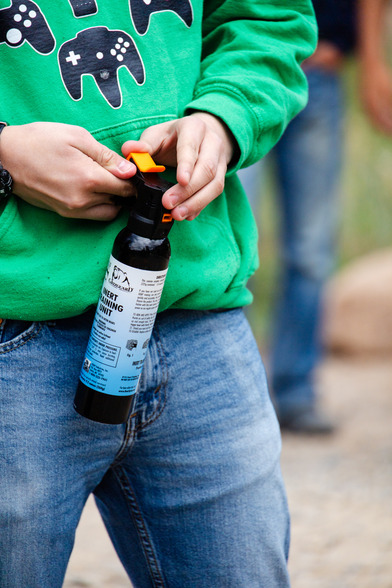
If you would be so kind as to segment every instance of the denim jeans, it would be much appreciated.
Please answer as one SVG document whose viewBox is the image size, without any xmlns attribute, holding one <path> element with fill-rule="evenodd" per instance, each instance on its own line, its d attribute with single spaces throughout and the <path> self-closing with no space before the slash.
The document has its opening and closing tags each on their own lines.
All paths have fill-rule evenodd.
<svg viewBox="0 0 392 588">
<path fill-rule="evenodd" d="M 106 425 L 89 421 L 73 411 L 73 399 L 93 315 L 42 323 L 3 322 L 0 349 L 1 417 L 0 422 L 0 587 L 5 588 L 60 588 L 72 548 L 76 527 L 88 496 L 93 492 L 99 509 L 118 554 L 136 588 L 156 587 L 201 588 L 283 588 L 289 585 L 286 563 L 289 539 L 289 523 L 286 499 L 280 471 L 280 432 L 267 391 L 264 369 L 254 339 L 241 309 L 223 312 L 167 311 L 158 315 L 143 371 L 134 411 L 126 425 Z"/>
<path fill-rule="evenodd" d="M 271 378 L 273 392 L 279 414 L 283 418 L 288 414 L 311 407 L 315 402 L 313 376 L 322 354 L 320 331 L 323 288 L 335 264 L 336 235 L 338 211 L 338 184 L 340 179 L 342 134 L 342 92 L 339 74 L 313 68 L 306 71 L 309 87 L 309 101 L 307 106 L 289 125 L 272 153 L 275 166 L 278 189 L 278 202 L 281 220 L 280 228 L 281 258 L 281 283 L 273 328 L 273 339 L 271 353 Z M 240 178 L 257 215 L 262 165 L 257 165 L 241 172 Z"/>
</svg>

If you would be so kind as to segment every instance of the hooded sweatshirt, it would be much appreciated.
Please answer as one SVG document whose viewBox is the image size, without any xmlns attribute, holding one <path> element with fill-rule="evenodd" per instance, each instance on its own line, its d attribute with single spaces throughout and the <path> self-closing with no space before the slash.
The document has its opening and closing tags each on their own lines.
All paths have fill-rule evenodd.
<svg viewBox="0 0 392 588">
<path fill-rule="evenodd" d="M 252 297 L 245 284 L 257 267 L 257 231 L 249 205 L 235 171 L 262 158 L 278 140 L 291 118 L 306 104 L 307 88 L 300 64 L 315 49 L 316 27 L 311 1 L 305 0 L 123 0 L 114 1 L 102 0 L 10 0 L 0 0 L 0 119 L 11 125 L 21 125 L 37 121 L 59 122 L 84 127 L 100 142 L 119 153 L 125 140 L 138 139 L 142 132 L 151 125 L 176 119 L 197 110 L 208 112 L 221 118 L 230 129 L 237 143 L 236 156 L 228 171 L 224 192 L 206 207 L 194 221 L 175 222 L 170 234 L 172 254 L 159 311 L 171 308 L 198 309 L 230 308 L 248 304 Z M 112 222 L 103 222 L 72 219 L 33 206 L 14 195 L 0 206 L 0 317 L 28 320 L 48 320 L 79 315 L 97 302 L 114 238 L 126 224 L 127 212 L 122 213 Z M 168 169 L 167 178 L 175 181 L 175 170 Z"/>
</svg>

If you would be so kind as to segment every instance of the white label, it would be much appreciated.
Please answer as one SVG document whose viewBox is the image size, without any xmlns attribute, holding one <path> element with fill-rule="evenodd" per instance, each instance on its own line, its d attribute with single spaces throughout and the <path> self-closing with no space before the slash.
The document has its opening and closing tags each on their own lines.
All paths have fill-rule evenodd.
<svg viewBox="0 0 392 588">
<path fill-rule="evenodd" d="M 86 386 L 103 393 L 119 396 L 135 394 L 138 384 L 152 331 L 163 288 L 167 270 L 151 271 L 134 268 L 126 265 L 111 256 L 109 262 L 81 372 L 80 379 Z"/>
</svg>

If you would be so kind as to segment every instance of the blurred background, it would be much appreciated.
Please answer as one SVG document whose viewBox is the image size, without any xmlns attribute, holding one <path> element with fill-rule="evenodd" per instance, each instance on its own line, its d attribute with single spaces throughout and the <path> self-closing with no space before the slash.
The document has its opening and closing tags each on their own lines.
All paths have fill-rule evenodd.
<svg viewBox="0 0 392 588">
<path fill-rule="evenodd" d="M 293 588 L 392 588 L 392 268 L 392 138 L 375 130 L 363 110 L 358 94 L 358 65 L 351 58 L 344 67 L 343 78 L 347 107 L 344 128 L 344 162 L 340 192 L 340 211 L 336 267 L 327 285 L 324 304 L 323 335 L 326 354 L 316 372 L 316 387 L 321 404 L 336 424 L 336 431 L 330 436 L 312 436 L 283 432 L 282 466 L 292 517 L 292 541 L 289 565 Z M 279 293 L 278 213 L 275 195 L 274 174 L 268 169 L 262 199 L 262 233 L 260 243 L 261 265 L 252 284 L 256 300 L 248 313 L 269 373 L 269 348 L 275 303 Z"/>
<path fill-rule="evenodd" d="M 350 56 L 343 67 L 342 75 L 346 106 L 344 122 L 343 165 L 339 194 L 340 202 L 336 267 L 325 289 L 322 332 L 325 354 L 315 374 L 315 384 L 320 404 L 334 422 L 336 428 L 328 435 L 311 435 L 283 430 L 282 466 L 292 517 L 292 544 L 289 564 L 293 588 L 392 588 L 392 280 L 392 136 L 378 132 L 364 113 L 358 90 L 358 63 Z M 255 299 L 248 315 L 269 374 L 272 318 L 279 288 L 278 226 L 279 218 L 273 169 L 266 165 L 260 187 L 260 267 L 251 284 Z M 123 588 L 130 585 L 113 550 L 93 503 L 90 498 L 77 533 L 76 543 L 66 577 L 65 587 Z M 391 19 L 388 13 L 386 43 L 390 55 Z"/>
<path fill-rule="evenodd" d="M 392 247 L 392 137 L 381 133 L 374 128 L 365 114 L 358 93 L 358 65 L 353 58 L 344 65 L 342 78 L 345 92 L 346 110 L 344 125 L 344 132 L 342 180 L 339 190 L 340 203 L 338 235 L 338 256 L 336 273 L 352 262 L 372 252 Z M 267 165 L 264 185 L 260 186 L 262 232 L 259 245 L 260 259 L 260 268 L 256 274 L 252 286 L 255 299 L 248 316 L 256 333 L 261 342 L 269 340 L 272 312 L 278 289 L 278 242 L 277 234 L 278 218 L 275 194 L 276 190 L 272 170 Z M 392 31 L 392 25 L 389 20 L 387 28 Z"/>
</svg>

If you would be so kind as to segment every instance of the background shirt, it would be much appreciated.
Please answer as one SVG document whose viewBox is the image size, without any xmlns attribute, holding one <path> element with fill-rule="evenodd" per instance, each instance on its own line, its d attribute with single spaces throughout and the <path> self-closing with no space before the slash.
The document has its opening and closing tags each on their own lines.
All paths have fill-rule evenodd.
<svg viewBox="0 0 392 588">
<path fill-rule="evenodd" d="M 319 29 L 319 39 L 322 40 L 330 41 L 345 53 L 349 52 L 354 48 L 356 41 L 356 0 L 313 0 L 313 2 Z"/>
</svg>

